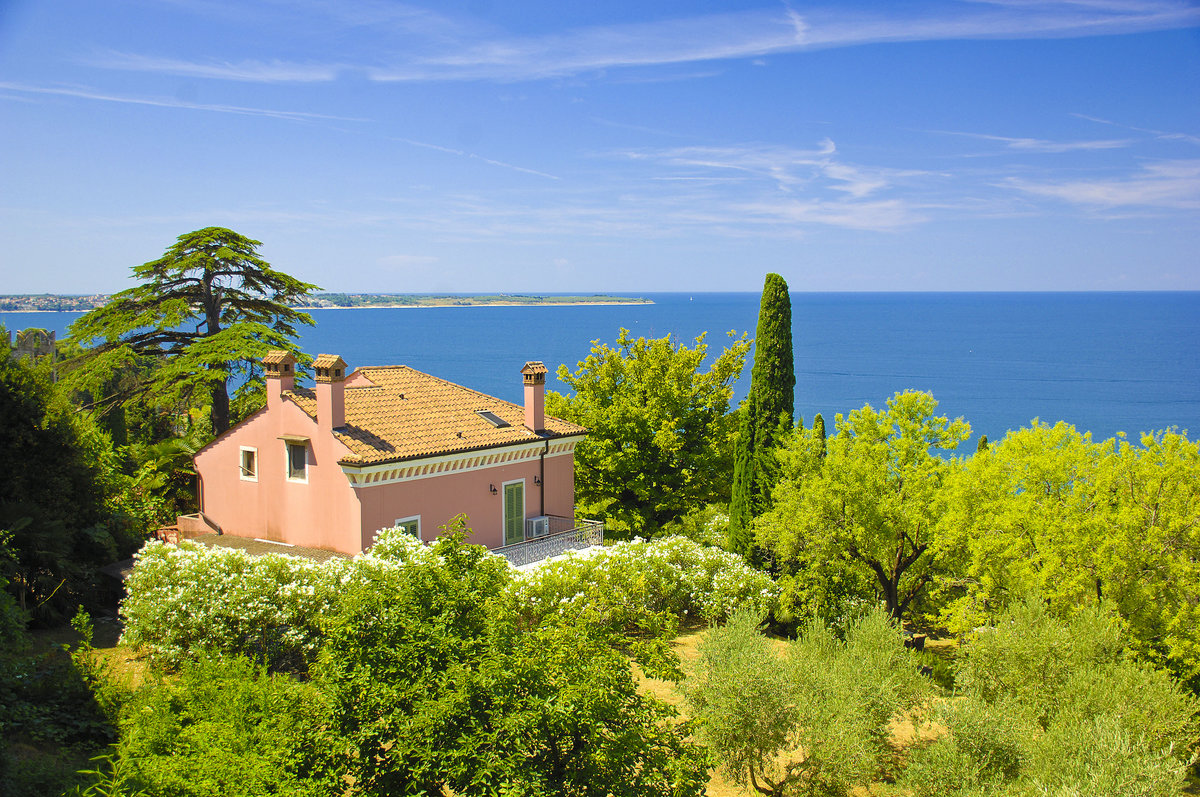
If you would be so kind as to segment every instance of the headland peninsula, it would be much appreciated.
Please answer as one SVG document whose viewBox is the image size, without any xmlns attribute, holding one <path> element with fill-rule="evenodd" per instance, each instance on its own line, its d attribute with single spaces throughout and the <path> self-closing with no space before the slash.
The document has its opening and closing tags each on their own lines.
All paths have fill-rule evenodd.
<svg viewBox="0 0 1200 797">
<path fill-rule="evenodd" d="M 401 294 L 379 293 L 312 293 L 296 309 L 346 309 L 495 306 L 539 306 L 654 304 L 651 300 L 641 297 L 617 296 L 604 294 L 582 295 L 550 295 L 497 293 L 493 294 Z M 31 312 L 46 311 L 85 312 L 105 305 L 112 296 L 108 294 L 74 295 L 52 294 L 24 294 L 20 295 L 0 295 L 0 312 Z"/>
</svg>

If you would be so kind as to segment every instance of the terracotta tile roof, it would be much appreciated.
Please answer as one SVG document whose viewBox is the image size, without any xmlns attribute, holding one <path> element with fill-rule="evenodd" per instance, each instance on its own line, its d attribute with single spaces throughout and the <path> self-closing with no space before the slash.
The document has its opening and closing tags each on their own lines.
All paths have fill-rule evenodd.
<svg viewBox="0 0 1200 797">
<path fill-rule="evenodd" d="M 335 429 L 335 434 L 353 453 L 341 461 L 347 464 L 372 464 L 483 449 L 586 433 L 583 427 L 549 416 L 545 417 L 545 433 L 537 434 L 524 427 L 524 408 L 404 366 L 360 367 L 351 377 L 358 383 L 364 376 L 372 386 L 345 387 L 345 426 Z M 314 390 L 301 388 L 282 393 L 313 418 L 318 417 Z M 479 415 L 479 411 L 489 411 L 509 423 L 499 428 Z"/>
<path fill-rule="evenodd" d="M 530 361 L 525 363 L 525 364 L 521 371 L 522 374 L 545 374 L 549 371 L 542 361 Z"/>
<path fill-rule="evenodd" d="M 344 368 L 346 364 L 339 355 L 321 354 L 313 361 L 313 367 L 325 367 L 330 368 L 340 366 Z"/>
<path fill-rule="evenodd" d="M 285 350 L 270 350 L 262 359 L 263 364 L 281 363 L 285 361 L 295 362 L 295 357 L 289 352 Z"/>
</svg>

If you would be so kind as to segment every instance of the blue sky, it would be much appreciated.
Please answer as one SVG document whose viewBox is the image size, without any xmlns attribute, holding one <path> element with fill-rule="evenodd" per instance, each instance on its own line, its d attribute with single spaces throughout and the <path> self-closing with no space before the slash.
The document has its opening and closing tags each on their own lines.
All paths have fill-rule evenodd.
<svg viewBox="0 0 1200 797">
<path fill-rule="evenodd" d="M 274 266 L 333 291 L 565 291 L 758 290 L 766 271 L 782 273 L 794 290 L 1200 290 L 1200 6 L 1177 0 L 1017 0 L 881 3 L 726 2 L 582 3 L 475 0 L 418 4 L 372 0 L 43 0 L 0 0 L 0 293 L 113 291 L 128 286 L 129 267 L 155 258 L 183 232 L 209 225 L 227 226 L 263 242 L 262 253 Z"/>
</svg>

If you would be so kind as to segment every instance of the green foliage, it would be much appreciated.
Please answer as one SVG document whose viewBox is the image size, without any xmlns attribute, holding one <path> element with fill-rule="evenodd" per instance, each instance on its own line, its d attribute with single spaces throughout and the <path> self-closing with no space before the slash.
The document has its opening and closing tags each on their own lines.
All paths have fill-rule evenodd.
<svg viewBox="0 0 1200 797">
<path fill-rule="evenodd" d="M 1172 430 L 1143 437 L 1139 446 L 1117 439 L 1098 443 L 1063 422 L 1052 427 L 1035 422 L 1032 427 L 1012 432 L 982 454 L 977 454 L 952 481 L 941 529 L 941 558 L 952 566 L 953 577 L 942 582 L 943 618 L 959 632 L 989 622 L 1014 600 L 1032 591 L 1064 613 L 1089 610 L 1111 600 L 1128 626 L 1131 644 L 1145 660 L 1165 665 L 1180 678 L 1200 684 L 1200 446 Z"/>
<path fill-rule="evenodd" d="M 681 536 L 708 547 L 720 547 L 724 545 L 728 537 L 729 518 L 727 505 L 719 504 L 709 504 L 691 510 L 677 521 L 670 522 L 663 527 L 662 532 L 663 536 Z"/>
<path fill-rule="evenodd" d="M 105 525 L 106 463 L 112 452 L 105 438 L 86 417 L 78 415 L 52 386 L 46 372 L 10 359 L 6 336 L 0 336 L 0 474 L 0 528 L 9 532 L 8 555 L 0 557 L 1 574 L 21 608 L 42 624 L 60 618 L 80 602 L 93 603 L 97 568 L 116 560 L 117 543 Z"/>
<path fill-rule="evenodd" d="M 773 450 L 791 429 L 793 423 L 795 378 L 791 323 L 791 304 L 787 284 L 779 274 L 767 273 L 763 289 L 755 341 L 755 351 L 750 393 L 743 407 L 737 442 L 730 509 L 729 548 L 745 555 L 750 555 L 754 541 L 752 521 L 766 510 L 770 503 L 770 495 L 778 477 L 774 461 Z"/>
<path fill-rule="evenodd" d="M 903 778 L 920 795 L 963 794 L 1177 795 L 1196 742 L 1200 704 L 1164 673 L 1137 663 L 1126 655 L 1118 621 L 1111 615 L 1094 611 L 1077 614 L 1069 623 L 1053 617 L 1042 601 L 1032 598 L 1015 604 L 1000 616 L 996 626 L 976 633 L 962 651 L 958 681 L 966 695 L 944 706 L 941 718 L 949 732 L 917 755 Z"/>
<path fill-rule="evenodd" d="M 640 693 L 616 635 L 599 626 L 579 625 L 569 611 L 555 607 L 533 619 L 512 613 L 514 572 L 504 560 L 463 542 L 469 533 L 461 517 L 429 548 L 399 531 L 383 534 L 371 553 L 337 565 L 331 596 L 321 604 L 293 602 L 312 573 L 307 566 L 274 557 L 264 566 L 188 547 L 170 556 L 149 545 L 134 573 L 146 566 L 145 581 L 132 583 L 130 600 L 173 605 L 156 613 L 182 621 L 183 610 L 208 614 L 206 625 L 230 624 L 229 634 L 174 642 L 179 674 L 154 681 L 124 706 L 117 764 L 134 773 L 129 782 L 156 795 L 295 793 L 305 795 L 379 795 L 441 793 L 448 788 L 459 794 L 686 795 L 702 793 L 709 761 L 668 707 Z M 259 624 L 274 625 L 284 616 L 303 629 L 304 656 L 317 644 L 321 649 L 304 682 L 289 673 L 275 674 L 241 656 L 239 610 Z M 192 585 L 202 581 L 223 598 L 208 600 Z M 262 605 L 278 592 L 291 596 L 270 609 Z"/>
<path fill-rule="evenodd" d="M 576 497 L 585 515 L 604 520 L 609 531 L 621 535 L 650 535 L 686 514 L 692 507 L 726 500 L 732 463 L 731 444 L 736 422 L 728 413 L 733 384 L 740 374 L 749 345 L 743 335 L 713 360 L 706 371 L 700 371 L 709 354 L 702 334 L 691 347 L 673 342 L 670 336 L 658 339 L 632 338 L 628 330 L 621 329 L 614 347 L 594 341 L 591 353 L 573 373 L 561 365 L 557 377 L 574 391 L 568 397 L 551 391 L 546 397 L 546 412 L 589 428 L 589 436 L 575 449 Z"/>
<path fill-rule="evenodd" d="M 1036 736 L 1037 726 L 1015 702 L 1005 701 L 993 706 L 974 696 L 970 696 L 939 704 L 934 720 L 951 730 L 928 747 L 917 752 L 904 772 L 903 783 L 912 786 L 917 795 L 969 795 L 1002 794 L 1017 778 L 1028 760 L 1030 741 Z"/>
<path fill-rule="evenodd" d="M 878 609 L 850 623 L 843 640 L 822 623 L 809 622 L 798 639 L 786 645 L 786 654 L 756 632 L 757 619 L 752 613 L 736 612 L 726 626 L 713 629 L 702 645 L 698 671 L 687 698 L 699 723 L 698 735 L 718 756 L 724 768 L 737 782 L 769 795 L 799 794 L 810 795 L 846 794 L 852 786 L 869 782 L 884 769 L 890 757 L 887 739 L 889 721 L 914 707 L 926 688 L 914 658 L 904 647 L 899 630 L 885 613 Z"/>
<path fill-rule="evenodd" d="M 90 618 L 81 610 L 73 624 L 81 634 L 81 641 L 76 647 L 35 645 L 21 626 L 0 645 L 0 797 L 36 797 L 62 793 L 80 781 L 75 768 L 98 748 L 112 742 L 116 735 L 111 721 L 122 692 L 107 679 L 107 669 L 92 656 Z"/>
<path fill-rule="evenodd" d="M 196 400 L 211 402 L 212 431 L 219 434 L 231 425 L 229 381 L 258 373 L 258 361 L 269 349 L 289 347 L 297 324 L 312 324 L 311 317 L 290 307 L 317 288 L 273 269 L 256 254 L 260 243 L 224 228 L 210 227 L 182 235 L 160 258 L 132 269 L 140 284 L 114 295 L 109 303 L 84 315 L 71 326 L 71 340 L 88 347 L 67 372 L 66 378 L 72 389 L 93 391 L 111 388 L 114 374 L 136 374 L 140 378 L 121 396 L 128 404 L 149 397 L 153 402 L 189 406 Z"/>
<path fill-rule="evenodd" d="M 942 509 L 941 494 L 946 478 L 959 464 L 939 458 L 933 450 L 952 450 L 969 435 L 969 425 L 960 418 L 953 421 L 934 415 L 937 403 L 929 393 L 906 392 L 888 399 L 886 411 L 875 411 L 870 405 L 835 419 L 836 435 L 823 441 L 812 431 L 792 435 L 780 453 L 783 480 L 775 487 L 773 508 L 755 522 L 758 543 L 771 552 L 784 573 L 794 575 L 793 591 L 799 604 L 796 613 L 826 616 L 840 612 L 841 600 L 862 598 L 862 584 L 871 583 L 894 617 L 900 619 L 936 573 L 932 546 Z"/>
<path fill-rule="evenodd" d="M 703 754 L 686 740 L 686 730 L 668 723 L 669 710 L 638 692 L 627 662 L 587 625 L 563 624 L 558 616 L 524 630 L 496 607 L 511 571 L 477 546 L 462 546 L 462 530 L 438 538 L 432 561 L 411 561 L 406 567 L 359 570 L 347 584 L 338 613 L 332 618 L 315 679 L 333 705 L 329 738 L 322 740 L 323 758 L 314 775 L 325 789 L 349 783 L 353 794 L 382 795 L 439 792 L 444 784 L 461 794 L 697 794 L 703 789 Z"/>
<path fill-rule="evenodd" d="M 248 797 L 267 794 L 302 793 L 301 778 L 323 713 L 320 695 L 314 686 L 286 676 L 275 675 L 242 657 L 187 662 L 174 677 L 153 680 L 134 695 L 121 714 L 121 737 L 114 766 L 124 781 L 159 797 Z"/>
<path fill-rule="evenodd" d="M 132 785 L 132 767 L 128 761 L 119 757 L 116 752 L 92 757 L 91 762 L 95 765 L 94 769 L 80 770 L 78 774 L 86 777 L 88 781 L 86 785 L 80 785 L 68 793 L 68 797 L 149 797 L 145 791 Z"/>
</svg>

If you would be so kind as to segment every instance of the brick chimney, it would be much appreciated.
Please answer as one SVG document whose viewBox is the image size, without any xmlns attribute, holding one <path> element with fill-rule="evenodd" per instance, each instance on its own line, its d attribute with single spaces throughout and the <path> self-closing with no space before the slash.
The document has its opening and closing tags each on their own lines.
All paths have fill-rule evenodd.
<svg viewBox="0 0 1200 797">
<path fill-rule="evenodd" d="M 294 388 L 296 358 L 290 352 L 283 350 L 271 350 L 262 358 L 265 374 L 266 382 L 267 404 L 269 410 L 281 405 L 281 392 L 290 391 Z"/>
<path fill-rule="evenodd" d="M 315 373 L 318 429 L 324 434 L 345 425 L 345 400 L 344 385 L 346 364 L 339 355 L 321 354 L 313 362 Z"/>
<path fill-rule="evenodd" d="M 546 366 L 540 361 L 530 361 L 525 364 L 522 370 L 524 389 L 524 425 L 532 431 L 537 432 L 545 431 L 544 416 L 544 401 Z"/>
</svg>

